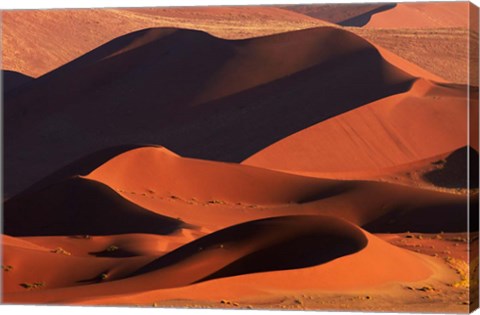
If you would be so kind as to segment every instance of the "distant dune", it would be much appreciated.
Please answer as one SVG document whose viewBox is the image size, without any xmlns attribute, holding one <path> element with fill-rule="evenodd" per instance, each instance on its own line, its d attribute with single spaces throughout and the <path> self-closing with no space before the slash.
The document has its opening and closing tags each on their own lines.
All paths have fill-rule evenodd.
<svg viewBox="0 0 480 315">
<path fill-rule="evenodd" d="M 2 38 L 3 42 L 2 57 L 2 70 L 11 70 L 33 77 L 38 77 L 57 68 L 70 61 L 121 35 L 138 30 L 153 27 L 192 28 L 205 31 L 223 38 L 248 38 L 319 26 L 329 24 L 310 17 L 274 7 L 201 7 L 197 8 L 178 8 L 134 9 L 130 10 L 122 9 L 42 10 L 6 11 L 2 12 Z"/>
<path fill-rule="evenodd" d="M 364 26 L 368 28 L 468 28 L 469 22 L 467 18 L 470 4 L 466 2 L 453 2 L 413 3 L 398 3 L 395 7 L 390 10 L 386 10 L 372 16 L 370 21 Z"/>
<path fill-rule="evenodd" d="M 378 14 L 383 11 L 390 10 L 398 5 L 394 3 L 380 4 L 382 3 L 370 3 L 358 4 L 352 3 L 348 5 L 340 4 L 294 5 L 289 5 L 281 6 L 281 8 L 300 13 L 325 21 L 337 24 L 343 26 L 353 26 L 357 27 L 364 26 L 368 23 L 374 14 Z"/>
</svg>

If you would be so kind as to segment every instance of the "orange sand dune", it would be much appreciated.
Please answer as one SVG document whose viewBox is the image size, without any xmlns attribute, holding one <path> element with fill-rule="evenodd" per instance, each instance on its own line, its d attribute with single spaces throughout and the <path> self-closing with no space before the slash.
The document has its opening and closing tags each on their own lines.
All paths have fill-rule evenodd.
<svg viewBox="0 0 480 315">
<path fill-rule="evenodd" d="M 5 295 L 5 300 L 12 303 L 24 301 L 35 302 L 71 301 L 87 299 L 92 303 L 109 304 L 105 298 L 95 301 L 95 296 L 103 295 L 107 292 L 115 297 L 118 304 L 131 294 L 155 290 L 157 300 L 176 298 L 186 298 L 185 293 L 194 291 L 199 292 L 189 297 L 191 299 L 216 299 L 220 296 L 227 297 L 234 294 L 237 299 L 259 292 L 271 290 L 339 289 L 348 290 L 384 285 L 396 281 L 408 282 L 426 279 L 439 270 L 448 274 L 439 264 L 423 256 L 400 249 L 388 244 L 342 220 L 321 216 L 290 216 L 249 222 L 214 233 L 182 247 L 146 265 L 125 279 L 111 282 L 107 279 L 101 283 L 58 290 L 53 289 L 35 290 L 19 293 L 10 292 Z M 376 268 L 371 268 L 367 262 L 373 257 L 377 257 Z M 144 298 L 136 296 L 136 303 L 143 303 L 152 297 Z M 158 291 L 159 288 L 168 288 L 184 286 L 176 290 Z M 210 291 L 200 290 L 203 287 L 217 289 Z M 340 246 L 332 240 L 341 240 Z M 193 286 L 185 286 L 197 282 L 201 283 Z M 315 255 L 307 254 L 314 249 Z M 296 281 L 284 281 L 288 278 Z"/>
<path fill-rule="evenodd" d="M 334 172 L 342 173 L 375 171 L 428 158 L 467 145 L 467 93 L 466 88 L 462 86 L 439 85 L 423 80 L 418 80 L 408 92 L 388 97 L 351 111 L 315 125 L 290 136 L 264 149 L 245 160 L 243 164 L 265 167 L 310 175 L 328 173 L 332 176 Z"/>
<path fill-rule="evenodd" d="M 443 2 L 421 3 L 399 3 L 393 8 L 373 15 L 365 27 L 370 28 L 450 28 L 454 27 L 463 28 L 468 28 L 469 19 L 468 21 L 470 2 Z"/>
<path fill-rule="evenodd" d="M 53 70 L 106 42 L 124 34 L 149 27 L 176 27 L 203 30 L 224 38 L 246 38 L 272 34 L 329 24 L 300 14 L 272 7 L 222 7 L 137 9 L 133 10 L 125 9 L 101 9 L 2 11 L 2 32 L 3 45 L 2 54 L 3 69 L 19 72 L 32 77 L 37 77 Z"/>
<path fill-rule="evenodd" d="M 125 35 L 101 47 L 57 70 L 33 82 L 25 89 L 18 89 L 9 94 L 5 101 L 6 193 L 11 196 L 70 162 L 92 152 L 125 143 L 162 143 L 182 155 L 208 159 L 238 162 L 284 137 L 331 117 L 387 96 L 406 91 L 414 80 L 412 76 L 388 63 L 373 45 L 350 32 L 328 27 L 323 27 L 240 41 L 223 40 L 198 31 L 167 29 L 151 29 Z M 122 125 L 121 131 L 112 135 L 110 131 Z M 289 116 L 289 124 L 285 123 L 284 118 Z M 90 108 L 96 108 L 93 116 Z M 56 139 L 46 142 L 41 139 Z M 54 118 L 55 124 L 48 123 Z"/>
<path fill-rule="evenodd" d="M 367 246 L 357 253 L 339 258 L 321 265 L 300 269 L 259 273 L 243 275 L 230 278 L 222 278 L 178 288 L 163 289 L 131 294 L 118 295 L 114 297 L 101 297 L 75 298 L 69 301 L 75 304 L 106 305 L 127 305 L 131 304 L 150 305 L 154 303 L 161 305 L 176 305 L 175 302 L 180 301 L 187 305 L 192 305 L 204 301 L 219 303 L 222 300 L 238 301 L 242 307 L 249 305 L 261 305 L 264 299 L 274 304 L 280 304 L 288 296 L 297 293 L 341 292 L 345 294 L 352 292 L 367 292 L 375 287 L 384 290 L 394 284 L 414 282 L 426 279 L 432 281 L 437 278 L 452 278 L 452 271 L 430 257 L 411 252 L 391 245 L 368 233 L 364 232 L 368 242 Z M 372 257 L 375 257 L 375 265 L 372 267 Z"/>
<path fill-rule="evenodd" d="M 275 216 L 294 214 L 327 214 L 343 218 L 362 226 L 368 226 L 370 231 L 386 232 L 415 231 L 433 232 L 446 231 L 461 231 L 465 229 L 467 196 L 381 182 L 343 181 L 304 177 L 241 165 L 198 160 L 179 157 L 162 148 L 156 148 L 140 148 L 126 152 L 110 160 L 89 174 L 86 178 L 104 183 L 135 204 L 165 216 L 180 218 L 186 222 L 213 231 L 236 223 Z M 430 218 L 434 212 L 437 219 L 432 223 Z M 377 198 L 365 198 L 373 194 Z"/>
</svg>

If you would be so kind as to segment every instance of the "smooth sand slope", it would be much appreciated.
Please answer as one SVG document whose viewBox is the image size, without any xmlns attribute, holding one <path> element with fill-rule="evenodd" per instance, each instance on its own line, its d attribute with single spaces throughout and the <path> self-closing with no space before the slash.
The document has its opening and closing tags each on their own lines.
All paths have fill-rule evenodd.
<svg viewBox="0 0 480 315">
<path fill-rule="evenodd" d="M 373 45 L 351 33 L 336 28 L 324 27 L 241 41 L 223 40 L 198 31 L 170 29 L 151 29 L 125 35 L 37 80 L 24 89 L 17 89 L 8 95 L 5 101 L 6 167 L 6 193 L 10 196 L 76 159 L 107 147 L 132 143 L 161 143 L 182 155 L 209 159 L 239 162 L 274 142 L 321 121 L 381 98 L 408 90 L 415 78 L 386 62 Z M 285 124 L 284 118 L 289 116 L 289 123 Z M 119 130 L 112 135 L 111 129 Z"/>
<path fill-rule="evenodd" d="M 313 5 L 289 5 L 280 7 L 288 10 L 333 23 L 343 26 L 375 28 L 395 28 L 399 29 L 410 28 L 427 28 L 431 29 L 438 28 L 468 28 L 468 23 L 469 9 L 473 9 L 473 6 L 467 1 L 459 2 L 444 2 L 416 3 L 356 4 L 335 4 Z"/>
<path fill-rule="evenodd" d="M 450 2 L 444 3 L 440 2 L 426 3 L 399 3 L 392 9 L 383 11 L 373 15 L 365 27 L 370 28 L 468 28 L 469 22 L 468 18 L 469 14 L 470 2 Z"/>
<path fill-rule="evenodd" d="M 140 9 L 131 10 L 127 9 L 40 10 L 10 11 L 2 11 L 2 45 L 2 66 L 4 70 L 14 71 L 33 77 L 38 77 L 63 65 L 106 42 L 130 32 L 151 27 L 165 27 L 192 28 L 205 31 L 224 38 L 247 38 L 324 25 L 328 23 L 296 13 L 272 7 L 202 7 L 200 8 L 174 8 Z"/>
<path fill-rule="evenodd" d="M 250 157 L 243 162 L 245 164 L 295 172 L 319 173 L 373 171 L 398 165 L 410 163 L 420 160 L 467 145 L 467 122 L 468 109 L 466 105 L 467 96 L 465 87 L 442 85 L 418 79 L 409 91 L 388 97 L 334 117 L 285 138 Z"/>
</svg>

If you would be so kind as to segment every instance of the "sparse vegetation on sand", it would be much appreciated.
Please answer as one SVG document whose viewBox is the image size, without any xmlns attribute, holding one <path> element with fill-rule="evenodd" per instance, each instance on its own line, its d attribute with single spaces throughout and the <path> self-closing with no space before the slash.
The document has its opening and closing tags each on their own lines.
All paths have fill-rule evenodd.
<svg viewBox="0 0 480 315">
<path fill-rule="evenodd" d="M 24 287 L 26 289 L 37 289 L 42 288 L 46 286 L 46 283 L 44 282 L 35 282 L 31 283 L 21 283 L 20 286 Z"/>
<path fill-rule="evenodd" d="M 58 247 L 51 251 L 53 253 L 65 255 L 70 256 L 71 254 L 71 253 L 67 251 L 60 247 Z"/>
<path fill-rule="evenodd" d="M 115 245 L 111 245 L 109 246 L 104 250 L 107 252 L 114 252 L 119 250 L 119 247 Z"/>
</svg>

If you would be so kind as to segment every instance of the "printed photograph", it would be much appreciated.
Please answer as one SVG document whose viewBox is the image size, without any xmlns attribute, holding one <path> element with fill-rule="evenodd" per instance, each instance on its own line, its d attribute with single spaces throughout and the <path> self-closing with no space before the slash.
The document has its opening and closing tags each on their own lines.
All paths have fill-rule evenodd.
<svg viewBox="0 0 480 315">
<path fill-rule="evenodd" d="M 478 7 L 469 2 L 436 2 L 358 3 L 346 4 L 302 4 L 226 6 L 0 10 L 2 31 L 1 58 L 3 129 L 3 184 L 1 301 L 5 304 L 119 306 L 272 310 L 467 313 L 478 308 L 479 135 L 478 116 Z"/>
</svg>

